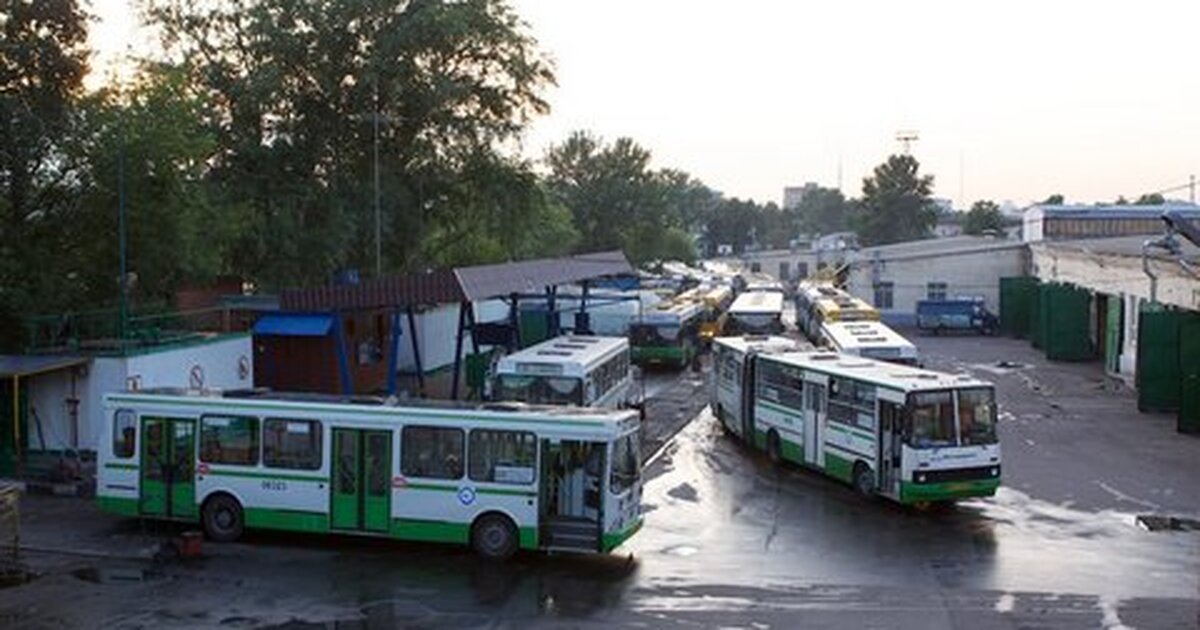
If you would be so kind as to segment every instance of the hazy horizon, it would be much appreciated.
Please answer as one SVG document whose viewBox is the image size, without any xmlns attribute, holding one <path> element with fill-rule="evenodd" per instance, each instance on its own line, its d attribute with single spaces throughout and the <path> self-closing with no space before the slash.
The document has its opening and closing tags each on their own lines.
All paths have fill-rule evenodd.
<svg viewBox="0 0 1200 630">
<path fill-rule="evenodd" d="M 842 189 L 849 196 L 859 195 L 862 177 L 899 148 L 896 131 L 915 130 L 920 136 L 911 149 L 925 172 L 935 175 L 935 195 L 965 206 L 980 198 L 1023 205 L 1058 192 L 1074 202 L 1104 202 L 1184 184 L 1200 163 L 1200 114 L 1190 109 L 1198 90 L 1189 79 L 1187 26 L 1200 16 L 1200 7 L 1153 2 L 1108 7 L 1079 2 L 1044 4 L 1025 0 L 993 6 L 944 2 L 781 3 L 759 0 L 740 3 L 736 11 L 711 0 L 510 1 L 555 64 L 559 85 L 546 93 L 553 111 L 533 124 L 524 141 L 524 154 L 535 158 L 575 129 L 587 129 L 608 139 L 626 135 L 653 152 L 655 166 L 682 169 L 729 196 L 779 202 L 784 187 L 810 182 L 836 187 L 840 168 Z M 95 0 L 92 45 L 98 52 L 92 85 L 138 35 L 133 0 Z"/>
</svg>

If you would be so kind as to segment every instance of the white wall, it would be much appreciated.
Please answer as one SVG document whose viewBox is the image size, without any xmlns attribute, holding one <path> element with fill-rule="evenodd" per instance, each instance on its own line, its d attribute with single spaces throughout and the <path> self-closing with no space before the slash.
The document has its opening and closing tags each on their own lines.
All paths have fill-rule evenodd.
<svg viewBox="0 0 1200 630">
<path fill-rule="evenodd" d="M 29 378 L 29 395 L 41 421 L 45 447 L 51 450 L 74 448 L 94 451 L 102 438 L 103 414 L 103 396 L 108 393 L 122 391 L 135 384 L 140 388 L 161 387 L 189 387 L 192 369 L 198 366 L 203 376 L 203 387 L 231 389 L 251 386 L 253 373 L 251 338 L 248 334 L 187 346 L 164 346 L 142 354 L 126 357 L 99 357 L 76 371 L 75 395 L 79 400 L 77 442 L 66 402 L 71 395 L 71 369 L 36 376 Z M 42 447 L 33 422 L 25 441 L 27 448 L 38 449 Z M 244 373 L 239 364 L 249 369 Z"/>
<path fill-rule="evenodd" d="M 892 308 L 879 310 L 886 320 L 903 325 L 915 324 L 916 302 L 928 297 L 928 282 L 944 282 L 947 286 L 946 297 L 967 296 L 982 296 L 990 312 L 999 314 L 999 278 L 1025 274 L 1025 250 L 1019 246 L 1001 249 L 994 248 L 976 251 L 952 251 L 939 254 L 907 256 L 892 259 L 858 260 L 852 266 L 846 288 L 854 295 L 874 305 L 874 288 L 877 273 L 879 282 L 892 282 L 894 287 Z"/>
</svg>

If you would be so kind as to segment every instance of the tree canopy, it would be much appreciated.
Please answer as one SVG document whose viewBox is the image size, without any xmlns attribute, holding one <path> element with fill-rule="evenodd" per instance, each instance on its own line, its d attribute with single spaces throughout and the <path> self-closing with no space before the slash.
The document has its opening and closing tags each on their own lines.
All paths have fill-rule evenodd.
<svg viewBox="0 0 1200 630">
<path fill-rule="evenodd" d="M 923 238 L 930 235 L 936 222 L 937 214 L 931 200 L 933 176 L 919 174 L 919 162 L 910 155 L 891 155 L 886 161 L 875 168 L 872 176 L 864 179 L 861 200 L 855 222 L 860 241 L 865 245 L 877 245 Z"/>
<path fill-rule="evenodd" d="M 1004 217 L 998 205 L 990 200 L 981 200 L 975 202 L 965 216 L 963 226 L 963 233 L 971 235 L 980 235 L 990 232 L 1002 232 L 1004 227 Z"/>
</svg>

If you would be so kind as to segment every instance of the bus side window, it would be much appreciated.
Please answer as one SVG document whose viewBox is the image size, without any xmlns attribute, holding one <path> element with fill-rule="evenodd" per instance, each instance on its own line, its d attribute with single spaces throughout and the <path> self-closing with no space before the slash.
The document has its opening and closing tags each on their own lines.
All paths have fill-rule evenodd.
<svg viewBox="0 0 1200 630">
<path fill-rule="evenodd" d="M 459 429 L 416 426 L 407 426 L 402 429 L 401 466 L 403 476 L 442 479 L 459 479 L 463 476 L 464 432 Z"/>
<path fill-rule="evenodd" d="M 126 409 L 116 411 L 114 415 L 113 428 L 114 432 L 113 453 L 115 457 L 124 459 L 132 457 L 135 453 L 136 431 L 136 415 L 134 411 Z"/>
</svg>

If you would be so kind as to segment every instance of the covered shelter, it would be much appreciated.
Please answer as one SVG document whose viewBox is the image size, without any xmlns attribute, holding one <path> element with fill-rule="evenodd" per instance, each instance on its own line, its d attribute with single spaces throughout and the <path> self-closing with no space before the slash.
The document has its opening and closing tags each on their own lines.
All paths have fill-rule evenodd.
<svg viewBox="0 0 1200 630">
<path fill-rule="evenodd" d="M 586 313 L 590 283 L 594 281 L 633 274 L 633 268 L 621 251 L 611 251 L 560 258 L 543 259 L 429 271 L 312 288 L 285 290 L 280 296 L 281 313 L 265 316 L 255 328 L 255 353 L 266 361 L 257 363 L 269 386 L 288 385 L 306 380 L 297 374 L 282 379 L 277 371 L 317 370 L 326 373 L 321 382 L 330 383 L 335 361 L 339 394 L 390 393 L 397 393 L 398 363 L 401 348 L 402 316 L 406 321 L 412 358 L 416 365 L 418 394 L 426 394 L 422 356 L 431 349 L 422 347 L 416 324 L 418 313 L 438 306 L 457 306 L 450 398 L 458 398 L 464 345 L 469 332 L 474 356 L 479 354 L 481 345 L 514 347 L 541 339 L 524 339 L 518 311 L 521 300 L 545 301 L 545 334 L 557 334 L 558 323 L 557 292 L 560 285 L 580 283 L 583 291 L 580 311 Z M 489 300 L 502 300 L 508 307 L 508 317 L 496 321 L 478 322 L 474 306 Z M 286 350 L 286 344 L 320 346 L 316 356 Z M 326 366 L 308 365 L 314 360 L 326 360 Z M 586 315 L 576 322 L 586 330 Z M 285 341 L 306 336 L 309 342 Z"/>
<path fill-rule="evenodd" d="M 4 421 L 0 423 L 0 475 L 13 474 L 24 461 L 26 450 L 23 445 L 29 433 L 29 405 L 28 381 L 39 376 L 76 369 L 89 363 L 90 358 L 77 356 L 31 355 L 0 355 L 0 402 L 0 416 Z M 78 398 L 74 407 L 77 413 Z M 74 431 L 78 432 L 77 423 Z"/>
</svg>

